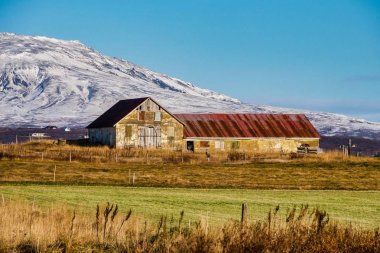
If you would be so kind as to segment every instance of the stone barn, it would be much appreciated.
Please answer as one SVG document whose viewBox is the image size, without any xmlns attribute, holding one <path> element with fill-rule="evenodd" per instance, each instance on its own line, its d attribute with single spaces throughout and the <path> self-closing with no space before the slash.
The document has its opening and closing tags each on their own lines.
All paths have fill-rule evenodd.
<svg viewBox="0 0 380 253">
<path fill-rule="evenodd" d="M 260 153 L 275 152 L 282 152 L 286 153 L 293 152 L 297 152 L 297 148 L 303 145 L 314 148 L 319 148 L 320 135 L 305 115 L 301 114 L 174 114 L 185 125 L 184 132 L 184 144 L 187 150 L 196 151 L 206 151 L 213 152 L 227 150 L 236 150 L 256 152 Z"/>
<path fill-rule="evenodd" d="M 134 147 L 151 148 L 162 148 L 181 149 L 196 152 L 213 152 L 235 150 L 263 153 L 272 152 L 296 152 L 301 145 L 310 147 L 315 149 L 319 147 L 320 135 L 305 115 L 301 114 L 201 114 L 172 114 L 150 97 L 121 100 L 94 121 L 88 127 L 90 143 L 106 145 L 118 148 Z"/>
<path fill-rule="evenodd" d="M 173 115 L 151 98 L 150 97 L 121 100 L 100 116 L 87 127 L 89 134 L 89 141 L 93 144 L 100 144 L 118 148 L 134 147 L 153 148 L 182 148 L 183 142 L 183 124 Z"/>
</svg>

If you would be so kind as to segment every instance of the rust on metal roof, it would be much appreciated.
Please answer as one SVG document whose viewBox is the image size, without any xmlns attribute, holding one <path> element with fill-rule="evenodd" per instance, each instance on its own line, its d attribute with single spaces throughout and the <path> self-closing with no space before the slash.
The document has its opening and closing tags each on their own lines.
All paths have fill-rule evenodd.
<svg viewBox="0 0 380 253">
<path fill-rule="evenodd" d="M 287 138 L 320 138 L 319 133 L 304 114 L 175 114 L 175 116 L 183 122 L 185 126 L 184 131 L 184 137 L 189 138 L 259 138 L 278 138 L 282 137 Z"/>
</svg>

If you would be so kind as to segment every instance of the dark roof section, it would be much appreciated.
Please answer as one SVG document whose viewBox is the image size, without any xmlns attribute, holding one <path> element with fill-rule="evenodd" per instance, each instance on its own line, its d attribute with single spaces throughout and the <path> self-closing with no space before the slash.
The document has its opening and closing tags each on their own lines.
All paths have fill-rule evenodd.
<svg viewBox="0 0 380 253">
<path fill-rule="evenodd" d="M 149 99 L 149 97 L 143 97 L 145 98 L 140 98 L 121 100 L 118 102 L 105 112 L 89 125 L 88 124 L 87 128 L 99 128 L 112 127 L 123 118 L 131 112 L 147 99 Z"/>
<path fill-rule="evenodd" d="M 175 116 L 181 120 L 185 124 L 184 135 L 185 138 L 265 138 L 274 138 L 278 137 L 291 138 L 321 138 L 318 132 L 305 115 L 301 114 L 175 114 Z"/>
</svg>

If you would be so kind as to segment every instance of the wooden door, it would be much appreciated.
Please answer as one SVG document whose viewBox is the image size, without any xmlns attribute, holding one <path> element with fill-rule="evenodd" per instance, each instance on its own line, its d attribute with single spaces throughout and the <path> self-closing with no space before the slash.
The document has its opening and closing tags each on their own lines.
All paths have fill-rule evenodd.
<svg viewBox="0 0 380 253">
<path fill-rule="evenodd" d="M 161 146 L 161 132 L 159 128 L 157 129 L 156 129 L 153 127 L 139 127 L 139 145 L 140 147 L 149 148 L 157 147 Z"/>
</svg>

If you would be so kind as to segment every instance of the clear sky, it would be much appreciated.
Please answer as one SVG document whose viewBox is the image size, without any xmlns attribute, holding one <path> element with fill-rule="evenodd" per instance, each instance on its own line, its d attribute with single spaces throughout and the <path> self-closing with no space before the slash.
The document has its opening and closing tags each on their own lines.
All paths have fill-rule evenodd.
<svg viewBox="0 0 380 253">
<path fill-rule="evenodd" d="M 380 122 L 380 1 L 358 0 L 258 0 L 137 0 L 133 1 L 95 0 L 51 1 L 16 0 L 12 1 L 0 0 L 0 31 L 29 35 L 39 35 L 63 39 L 78 40 L 105 54 L 125 59 L 153 70 L 191 82 L 201 87 L 211 89 L 237 98 L 248 103 L 273 105 L 341 113 Z"/>
</svg>

